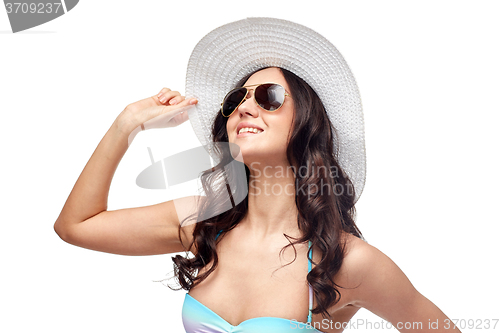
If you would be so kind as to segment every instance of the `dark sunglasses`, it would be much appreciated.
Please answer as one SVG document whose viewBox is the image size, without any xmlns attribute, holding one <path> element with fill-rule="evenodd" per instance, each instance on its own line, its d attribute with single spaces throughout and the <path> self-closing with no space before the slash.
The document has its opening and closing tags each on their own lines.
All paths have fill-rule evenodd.
<svg viewBox="0 0 500 333">
<path fill-rule="evenodd" d="M 286 96 L 290 96 L 280 84 L 274 83 L 264 83 L 262 84 L 250 85 L 233 89 L 226 95 L 221 106 L 221 112 L 224 117 L 228 117 L 245 101 L 249 91 L 254 89 L 254 99 L 257 105 L 266 111 L 273 112 L 278 110 L 283 104 Z M 257 86 L 252 89 L 247 89 L 247 87 L 252 87 Z"/>
</svg>

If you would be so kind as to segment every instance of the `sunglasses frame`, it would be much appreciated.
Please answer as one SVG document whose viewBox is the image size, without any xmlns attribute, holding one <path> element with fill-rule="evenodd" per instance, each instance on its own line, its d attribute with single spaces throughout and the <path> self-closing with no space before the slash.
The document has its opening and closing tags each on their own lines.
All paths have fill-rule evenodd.
<svg viewBox="0 0 500 333">
<path fill-rule="evenodd" d="M 253 99 L 255 103 L 262 109 L 268 112 L 274 112 L 278 110 L 283 106 L 285 97 L 287 96 L 291 98 L 291 97 L 283 86 L 280 84 L 272 82 L 266 82 L 264 83 L 256 84 L 252 85 L 248 85 L 240 87 L 237 87 L 229 91 L 225 96 L 222 103 L 221 104 L 221 108 L 220 110 L 222 115 L 227 118 L 231 116 L 246 99 L 247 101 L 247 97 L 250 90 L 255 91 L 258 87 L 262 85 L 269 84 L 278 85 L 282 87 L 284 91 L 284 95 L 283 102 L 277 109 L 271 111 L 263 108 L 255 99 L 255 95 Z M 236 108 L 227 116 L 224 115 L 222 111 L 223 106 L 224 102 L 229 95 L 236 90 L 240 89 L 242 88 L 247 88 L 246 90 L 247 90 L 245 95 Z M 247 87 L 253 87 L 251 86 L 256 86 L 255 88 L 249 89 Z"/>
</svg>

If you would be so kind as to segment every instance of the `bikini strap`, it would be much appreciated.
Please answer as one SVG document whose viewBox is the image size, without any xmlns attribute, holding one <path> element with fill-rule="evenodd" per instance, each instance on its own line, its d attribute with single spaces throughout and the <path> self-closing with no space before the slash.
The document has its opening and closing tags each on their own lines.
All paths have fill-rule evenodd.
<svg viewBox="0 0 500 333">
<path fill-rule="evenodd" d="M 311 285 L 309 285 L 309 311 L 307 321 L 307 323 L 311 323 L 312 319 L 312 315 L 313 299 L 313 290 Z M 309 247 L 310 251 L 308 251 L 309 253 L 308 268 L 308 272 L 310 272 L 312 268 L 312 251 L 311 247 L 312 243 L 313 242 L 309 241 Z"/>
</svg>

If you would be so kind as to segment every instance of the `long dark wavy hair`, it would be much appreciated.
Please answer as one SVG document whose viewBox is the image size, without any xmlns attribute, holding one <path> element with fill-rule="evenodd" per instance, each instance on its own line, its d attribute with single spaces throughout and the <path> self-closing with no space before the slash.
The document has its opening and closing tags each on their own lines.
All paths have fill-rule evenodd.
<svg viewBox="0 0 500 333">
<path fill-rule="evenodd" d="M 307 281 L 312 286 L 317 303 L 312 313 L 321 313 L 325 318 L 329 316 L 327 309 L 340 300 L 339 285 L 333 280 L 341 267 L 345 253 L 345 244 L 342 238 L 342 231 L 363 239 L 362 235 L 355 223 L 354 186 L 337 161 L 338 148 L 333 145 L 337 142 L 335 130 L 320 99 L 312 88 L 303 80 L 289 71 L 280 68 L 290 90 L 295 108 L 295 114 L 286 152 L 288 161 L 295 175 L 295 203 L 298 210 L 298 227 L 303 234 L 302 238 L 296 238 L 283 234 L 291 242 L 281 250 L 280 254 L 289 246 L 293 247 L 295 254 L 294 262 L 297 255 L 294 245 L 312 241 L 312 247 L 320 248 L 321 258 L 319 262 L 312 262 L 316 266 L 307 274 Z M 237 205 L 226 185 L 216 185 L 218 180 L 230 177 L 223 167 L 232 160 L 231 154 L 222 151 L 220 163 L 210 170 L 205 171 L 201 177 L 201 182 L 208 199 L 201 205 L 201 210 L 211 217 L 197 223 L 194 229 L 193 242 L 186 251 L 190 251 L 193 245 L 196 249 L 196 255 L 191 258 L 178 255 L 173 258 L 175 276 L 182 289 L 189 290 L 204 280 L 216 269 L 218 262 L 216 243 L 220 240 L 243 219 L 248 210 L 248 195 Z M 218 113 L 212 127 L 213 142 L 229 142 L 226 128 L 227 118 Z M 216 206 L 227 204 L 230 199 L 233 208 L 215 216 L 210 214 L 217 211 Z M 245 164 L 246 182 L 237 186 L 248 186 L 251 173 Z M 236 87 L 242 87 L 253 72 L 239 81 Z M 196 274 L 213 260 L 211 267 L 201 275 Z M 222 231 L 221 237 L 215 240 L 218 231 Z M 305 169 L 319 172 L 297 172 Z M 179 226 L 179 240 L 181 237 L 181 230 Z"/>
</svg>

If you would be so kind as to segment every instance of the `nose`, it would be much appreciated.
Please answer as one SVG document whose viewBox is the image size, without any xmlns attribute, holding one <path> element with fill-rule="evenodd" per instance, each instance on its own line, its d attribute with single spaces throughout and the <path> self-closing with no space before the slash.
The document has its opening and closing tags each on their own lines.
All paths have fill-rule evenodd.
<svg viewBox="0 0 500 333">
<path fill-rule="evenodd" d="M 240 118 L 244 115 L 246 114 L 253 117 L 257 116 L 259 111 L 257 106 L 255 102 L 250 100 L 253 99 L 253 89 L 249 89 L 244 101 L 241 103 L 237 110 L 238 114 L 239 114 Z"/>
</svg>

